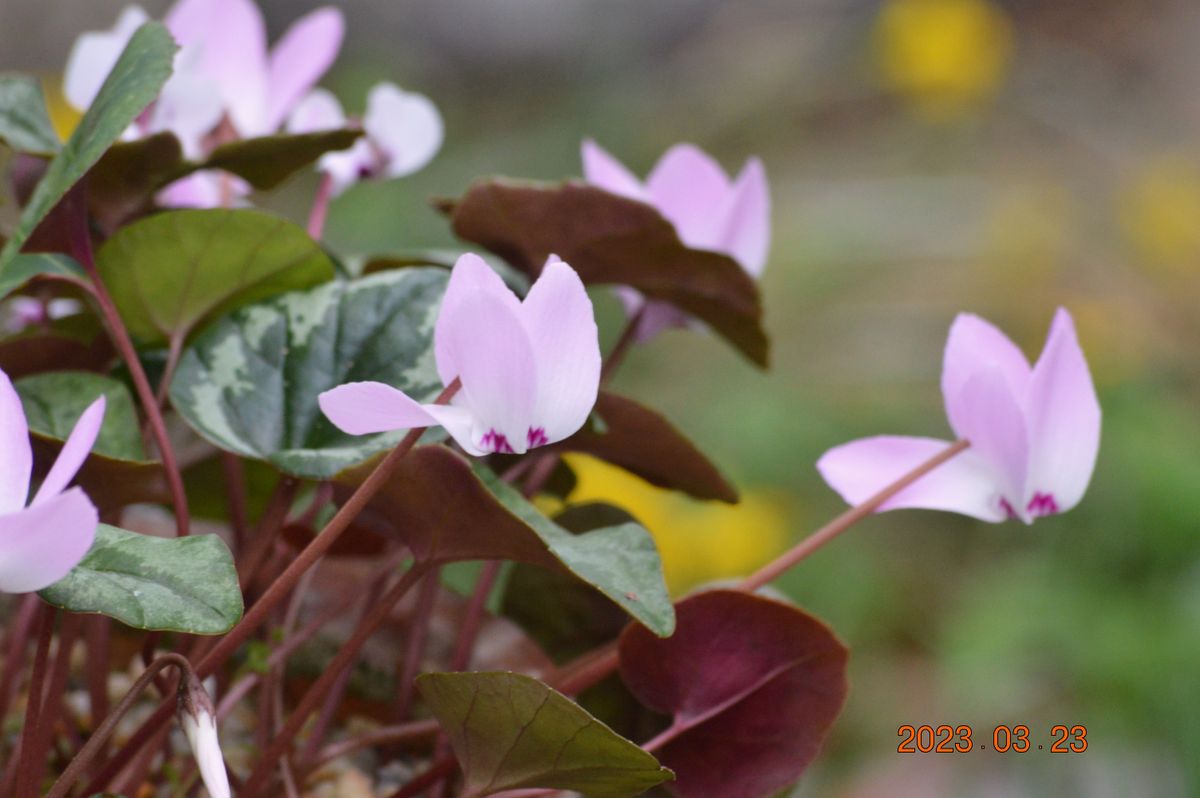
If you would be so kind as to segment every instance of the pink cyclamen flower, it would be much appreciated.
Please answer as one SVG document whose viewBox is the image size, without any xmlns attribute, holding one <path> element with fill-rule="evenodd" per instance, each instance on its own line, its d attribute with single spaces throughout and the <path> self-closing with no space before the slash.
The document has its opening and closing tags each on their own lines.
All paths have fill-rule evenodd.
<svg viewBox="0 0 1200 798">
<path fill-rule="evenodd" d="M 318 8 L 295 22 L 269 51 L 262 14 L 252 0 L 179 0 L 168 12 L 164 22 L 181 47 L 173 63 L 173 74 L 154 103 L 124 134 L 126 141 L 169 130 L 178 138 L 187 157 L 199 159 L 216 144 L 231 137 L 252 137 L 273 134 L 334 61 L 344 36 L 342 12 L 332 7 Z M 84 33 L 75 43 L 65 69 L 64 92 L 69 102 L 79 110 L 88 108 L 133 33 L 150 18 L 139 6 L 128 6 L 110 31 Z M 187 178 L 184 186 L 173 185 L 159 197 L 163 202 L 202 207 L 242 196 L 244 184 L 220 182 L 211 172 Z"/>
<path fill-rule="evenodd" d="M 681 240 L 690 248 L 711 250 L 733 257 L 751 277 L 760 278 L 766 264 L 770 239 L 770 200 L 768 183 L 762 163 L 757 157 L 749 159 L 735 180 L 731 180 L 718 163 L 698 148 L 689 144 L 677 144 L 664 153 L 643 184 L 611 155 L 593 141 L 585 140 L 582 146 L 583 173 L 587 182 L 613 193 L 651 205 L 673 224 Z M 687 325 L 689 317 L 669 304 L 651 301 L 646 308 L 637 332 L 637 340 L 646 341 L 667 328 Z M 620 295 L 630 316 L 639 311 L 645 301 L 637 291 L 622 288 Z"/>
<path fill-rule="evenodd" d="M 364 134 L 350 150 L 327 153 L 318 161 L 318 169 L 331 179 L 334 196 L 338 195 L 361 179 L 394 179 L 414 173 L 427 165 L 440 149 L 445 134 L 442 118 L 433 102 L 423 95 L 405 91 L 390 83 L 379 83 L 370 90 L 361 123 Z M 316 88 L 297 106 L 288 120 L 287 129 L 294 134 L 347 128 L 348 121 L 340 103 L 332 93 Z"/>
<path fill-rule="evenodd" d="M 1099 448 L 1101 412 L 1094 386 L 1069 313 L 1061 307 L 1056 313 L 1043 351 L 1032 369 L 1021 351 L 993 325 L 971 314 L 961 314 L 952 325 L 944 356 L 942 387 L 947 415 L 955 435 L 970 442 L 970 448 L 933 470 L 884 504 L 880 509 L 921 508 L 952 511 L 995 523 L 1015 517 L 1029 524 L 1034 518 L 1068 511 L 1080 501 L 1091 478 Z M 919 437 L 881 436 L 856 441 L 831 449 L 816 464 L 823 477 L 850 504 L 860 503 L 950 445 L 947 441 Z"/>
<path fill-rule="evenodd" d="M 32 457 L 28 428 L 21 401 L 7 376 L 0 370 L 0 592 L 22 593 L 40 590 L 62 579 L 78 564 L 92 545 L 98 524 L 98 511 L 81 488 L 67 488 L 88 455 L 101 427 L 105 410 L 103 395 L 85 410 L 31 502 L 26 506 L 32 468 Z"/>
<path fill-rule="evenodd" d="M 599 387 L 601 360 L 592 304 L 576 272 L 553 255 L 522 302 L 480 257 L 465 253 L 455 264 L 435 326 L 434 341 L 437 370 L 445 386 L 460 378 L 462 386 L 449 405 L 420 404 L 395 388 L 378 382 L 348 383 L 319 395 L 321 411 L 340 429 L 352 435 L 442 425 L 466 452 L 478 456 L 496 452 L 516 454 L 569 437 L 583 425 L 595 403 Z"/>
</svg>

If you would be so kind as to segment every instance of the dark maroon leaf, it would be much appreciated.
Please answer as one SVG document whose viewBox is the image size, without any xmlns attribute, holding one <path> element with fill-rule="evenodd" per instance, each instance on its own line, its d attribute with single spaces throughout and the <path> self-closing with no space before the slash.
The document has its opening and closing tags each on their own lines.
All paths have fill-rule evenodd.
<svg viewBox="0 0 1200 798">
<path fill-rule="evenodd" d="M 679 490 L 701 500 L 715 499 L 729 503 L 738 502 L 737 491 L 707 458 L 663 416 L 627 398 L 601 391 L 594 412 L 602 423 L 598 425 L 587 425 L 572 437 L 559 444 L 558 448 L 590 454 L 620 467 L 660 487 Z"/>
<path fill-rule="evenodd" d="M 450 216 L 456 235 L 487 248 L 535 278 L 549 255 L 555 253 L 572 265 L 586 284 L 626 284 L 653 298 L 669 302 L 705 322 L 758 365 L 767 365 L 768 343 L 762 324 L 762 312 L 757 284 L 732 258 L 715 252 L 686 248 L 671 223 L 649 205 L 579 183 L 543 184 L 497 179 L 477 181 L 459 201 L 437 205 Z"/>
<path fill-rule="evenodd" d="M 113 229 L 133 217 L 149 210 L 155 193 L 181 172 L 184 163 L 182 150 L 177 138 L 172 133 L 160 133 L 137 141 L 121 142 L 112 146 L 89 172 L 87 179 L 89 209 L 105 228 Z"/>
<path fill-rule="evenodd" d="M 20 335 L 0 340 L 0 368 L 13 380 L 29 375 L 52 370 L 90 370 L 101 372 L 106 370 L 115 353 L 107 336 L 98 336 L 88 342 L 78 337 L 51 330 L 35 330 Z"/>
<path fill-rule="evenodd" d="M 684 798 L 764 798 L 798 779 L 818 753 L 829 728 L 840 711 L 847 692 L 847 651 L 824 624 L 789 604 L 743 592 L 722 590 L 700 593 L 677 603 L 677 631 L 671 638 L 659 639 L 635 626 L 628 626 L 620 640 L 620 672 L 627 686 L 648 708 L 673 716 L 673 723 L 651 748 L 678 777 L 672 788 Z"/>
<path fill-rule="evenodd" d="M 661 636 L 673 631 L 673 608 L 665 589 L 658 552 L 648 532 L 636 522 L 626 522 L 574 535 L 546 518 L 516 491 L 485 468 L 472 465 L 442 445 L 417 446 L 405 456 L 393 477 L 358 518 L 358 523 L 402 539 L 417 560 L 432 564 L 474 560 L 508 560 L 568 571 L 589 584 Z M 371 463 L 338 477 L 345 484 L 358 484 L 370 471 Z"/>
</svg>

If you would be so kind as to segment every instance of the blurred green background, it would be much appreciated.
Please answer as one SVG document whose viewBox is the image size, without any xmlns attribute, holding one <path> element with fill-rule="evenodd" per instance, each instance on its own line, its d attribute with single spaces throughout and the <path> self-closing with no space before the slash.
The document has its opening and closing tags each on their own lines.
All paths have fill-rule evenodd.
<svg viewBox="0 0 1200 798">
<path fill-rule="evenodd" d="M 581 462 L 582 491 L 623 501 L 659 534 L 674 590 L 748 571 L 843 508 L 812 466 L 826 448 L 869 433 L 948 436 L 938 385 L 944 336 L 956 312 L 969 309 L 995 321 L 1035 358 L 1056 305 L 1073 311 L 1101 393 L 1105 430 L 1096 477 L 1080 508 L 1034 525 L 990 525 L 938 513 L 906 511 L 874 517 L 799 567 L 782 586 L 852 646 L 852 695 L 820 761 L 797 794 L 829 796 L 1176 796 L 1200 794 L 1200 318 L 1199 5 L 1193 0 L 1096 0 L 1086 3 L 968 0 L 424 0 L 402 3 L 346 1 L 349 43 L 327 84 L 355 111 L 374 80 L 389 79 L 433 97 L 447 118 L 446 148 L 430 167 L 405 181 L 360 186 L 334 204 L 327 239 L 340 252 L 370 254 L 455 243 L 426 198 L 459 194 L 474 177 L 491 174 L 556 179 L 579 175 L 579 140 L 592 136 L 642 175 L 672 142 L 695 141 L 735 171 L 749 154 L 763 157 L 772 185 L 774 242 L 763 289 L 774 350 L 772 371 L 759 373 L 714 337 L 675 331 L 632 353 L 618 387 L 668 414 L 744 487 L 748 503 L 735 511 L 695 505 Z M 110 26 L 122 3 L 2 0 L 0 38 L 7 64 L 55 73 L 78 30 Z M 1052 724 L 1086 725 L 1089 748 L 1083 754 L 896 754 L 899 724 L 971 724 L 984 740 L 996 724 L 1028 724 L 1033 742 L 1049 744 Z M 302 220 L 316 180 L 304 177 L 262 202 Z M 316 2 L 265 2 L 273 35 Z M 598 296 L 610 340 L 620 323 L 615 302 Z"/>
</svg>

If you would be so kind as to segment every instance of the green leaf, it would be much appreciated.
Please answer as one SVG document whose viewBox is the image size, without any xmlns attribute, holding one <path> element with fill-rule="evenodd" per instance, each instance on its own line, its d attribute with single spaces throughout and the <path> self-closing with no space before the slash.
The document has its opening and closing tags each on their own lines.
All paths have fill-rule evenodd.
<svg viewBox="0 0 1200 798">
<path fill-rule="evenodd" d="M 46 109 L 44 96 L 38 81 L 30 77 L 18 75 L 0 75 L 0 138 L 16 151 L 40 155 L 57 153 L 61 146 Z"/>
<path fill-rule="evenodd" d="M 569 572 L 596 589 L 657 635 L 670 635 L 674 627 L 674 612 L 663 578 L 660 558 L 650 533 L 636 522 L 618 523 L 575 536 L 545 517 L 516 491 L 478 463 L 473 466 L 443 445 L 417 446 L 402 459 L 395 474 L 360 517 L 361 524 L 387 529 L 406 544 L 416 559 L 432 565 L 471 560 L 511 560 Z M 339 483 L 359 485 L 371 471 L 370 464 L 338 476 Z"/>
<path fill-rule="evenodd" d="M 189 171 L 196 169 L 222 169 L 238 175 L 260 190 L 273 189 L 296 172 L 312 164 L 327 152 L 343 150 L 352 146 L 362 133 L 356 130 L 334 130 L 314 133 L 270 136 L 235 141 L 217 147 L 203 163 L 189 165 Z"/>
<path fill-rule="evenodd" d="M 37 276 L 50 275 L 82 280 L 86 278 L 85 272 L 75 260 L 66 255 L 54 253 L 32 253 L 17 255 L 8 262 L 7 268 L 0 269 L 0 298 L 7 296 L 22 287 Z"/>
<path fill-rule="evenodd" d="M 219 636 L 232 628 L 242 616 L 243 602 L 232 557 L 224 542 L 216 535 L 195 535 L 183 538 L 156 538 L 101 524 L 90 552 L 68 576 L 38 594 L 51 605 L 74 612 L 102 614 L 139 629 Z"/>
<path fill-rule="evenodd" d="M 95 99 L 69 140 L 50 164 L 23 211 L 17 228 L 0 253 L 0 287 L 7 281 L 9 264 L 39 224 L 74 184 L 78 182 L 122 133 L 156 97 L 172 72 L 172 62 L 177 46 L 163 25 L 150 21 L 137 30 L 108 76 Z"/>
<path fill-rule="evenodd" d="M 474 471 L 502 505 L 537 533 L 547 544 L 553 553 L 579 577 L 597 588 L 658 636 L 666 637 L 673 633 L 675 622 L 674 610 L 663 579 L 661 560 L 653 539 L 644 527 L 632 521 L 594 530 L 584 535 L 573 535 L 546 517 L 513 487 L 482 466 L 476 465 Z"/>
<path fill-rule="evenodd" d="M 16 381 L 15 386 L 21 398 L 30 428 L 35 475 L 41 477 L 47 473 L 60 454 L 63 444 L 87 406 L 103 393 L 107 399 L 105 417 L 97 442 L 77 473 L 73 482 L 83 488 L 102 512 L 112 512 L 134 503 L 162 503 L 170 500 L 164 470 L 160 462 L 146 460 L 135 406 L 126 386 L 113 378 L 85 371 L 39 372 Z"/>
<path fill-rule="evenodd" d="M 501 607 L 502 613 L 515 622 L 537 642 L 538 646 L 558 664 L 564 664 L 616 638 L 628 623 L 628 617 L 603 595 L 572 574 L 518 563 L 512 568 L 505 584 Z M 594 503 L 574 506 L 554 518 L 555 523 L 575 533 L 580 533 L 637 520 L 614 506 Z M 554 595 L 554 601 L 545 601 L 547 595 Z"/>
<path fill-rule="evenodd" d="M 268 461 L 284 472 L 304 478 L 325 479 L 397 444 L 403 431 L 352 437 L 338 430 L 319 412 L 317 395 L 345 382 L 374 380 L 393 385 L 419 401 L 430 401 L 443 389 L 434 364 L 432 348 L 433 324 L 449 276 L 444 270 L 415 268 L 372 276 L 351 282 L 334 282 L 307 292 L 294 292 L 239 310 L 213 324 L 185 351 L 169 391 L 174 406 L 193 429 L 219 447 L 243 456 Z"/>
<path fill-rule="evenodd" d="M 113 458 L 132 461 L 145 460 L 145 454 L 134 404 L 125 384 L 106 376 L 82 371 L 57 371 L 28 376 L 17 381 L 14 386 L 21 398 L 30 431 L 65 441 L 86 408 L 102 394 L 107 398 L 104 421 L 92 451 Z"/>
<path fill-rule="evenodd" d="M 307 288 L 333 279 L 332 261 L 302 228 L 283 218 L 251 209 L 187 209 L 156 214 L 122 228 L 102 246 L 97 257 L 97 266 L 130 333 L 148 345 L 186 337 L 197 325 L 224 312 L 286 291 Z"/>
<path fill-rule="evenodd" d="M 637 795 L 673 777 L 653 756 L 617 734 L 566 697 L 531 677 L 507 672 L 478 672 L 474 673 L 427 673 L 417 678 L 417 687 L 446 732 L 465 773 L 464 798 L 480 798 L 506 790 L 525 788 L 543 788 L 578 791 L 592 798 L 624 798 Z"/>
</svg>

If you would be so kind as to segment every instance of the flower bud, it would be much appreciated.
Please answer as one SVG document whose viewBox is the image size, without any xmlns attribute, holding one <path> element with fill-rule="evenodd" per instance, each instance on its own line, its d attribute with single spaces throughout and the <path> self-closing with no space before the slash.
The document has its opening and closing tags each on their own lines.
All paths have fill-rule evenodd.
<svg viewBox="0 0 1200 798">
<path fill-rule="evenodd" d="M 179 720 L 196 760 L 202 780 L 212 798 L 230 798 L 231 791 L 223 757 L 219 744 L 213 704 L 203 685 L 191 671 L 184 673 L 178 691 L 178 712 Z"/>
</svg>

